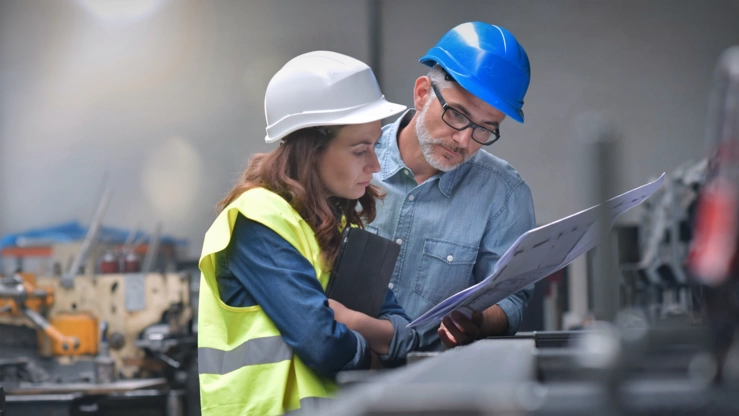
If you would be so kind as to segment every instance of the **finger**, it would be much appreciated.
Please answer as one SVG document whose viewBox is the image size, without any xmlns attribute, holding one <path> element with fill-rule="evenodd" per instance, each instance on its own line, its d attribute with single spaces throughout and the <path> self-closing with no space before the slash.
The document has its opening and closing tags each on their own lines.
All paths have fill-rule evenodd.
<svg viewBox="0 0 739 416">
<path fill-rule="evenodd" d="M 448 317 L 443 319 L 444 325 L 447 330 L 456 341 L 456 345 L 463 345 L 469 342 L 468 336 L 459 329 L 453 321 L 453 320 Z"/>
<path fill-rule="evenodd" d="M 479 328 L 481 328 L 483 323 L 483 315 L 482 313 L 478 311 L 474 311 L 471 316 L 472 320 L 477 326 Z"/>
<path fill-rule="evenodd" d="M 452 313 L 452 320 L 458 329 L 469 337 L 473 339 L 477 339 L 479 334 L 479 327 L 474 321 L 469 319 L 462 314 L 456 311 Z"/>
<path fill-rule="evenodd" d="M 456 340 L 453 337 L 449 332 L 444 326 L 443 323 L 438 330 L 438 334 L 442 343 L 449 347 L 453 347 L 457 346 Z"/>
</svg>

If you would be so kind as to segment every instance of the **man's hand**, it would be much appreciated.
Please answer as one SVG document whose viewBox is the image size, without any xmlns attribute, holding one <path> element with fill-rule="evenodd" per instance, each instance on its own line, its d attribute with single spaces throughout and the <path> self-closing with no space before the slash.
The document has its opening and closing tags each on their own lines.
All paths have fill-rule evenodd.
<svg viewBox="0 0 739 416">
<path fill-rule="evenodd" d="M 438 334 L 442 342 L 446 347 L 451 348 L 468 344 L 478 339 L 482 335 L 483 316 L 480 312 L 474 311 L 469 319 L 463 314 L 455 310 L 450 317 L 445 317 L 438 331 Z"/>
</svg>

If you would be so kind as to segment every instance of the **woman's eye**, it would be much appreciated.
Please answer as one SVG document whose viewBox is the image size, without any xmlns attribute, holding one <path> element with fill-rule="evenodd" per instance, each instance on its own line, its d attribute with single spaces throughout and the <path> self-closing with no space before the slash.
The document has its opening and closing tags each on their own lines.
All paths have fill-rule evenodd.
<svg viewBox="0 0 739 416">
<path fill-rule="evenodd" d="M 368 151 L 365 150 L 360 151 L 354 152 L 354 155 L 358 157 L 362 156 L 363 155 Z"/>
</svg>

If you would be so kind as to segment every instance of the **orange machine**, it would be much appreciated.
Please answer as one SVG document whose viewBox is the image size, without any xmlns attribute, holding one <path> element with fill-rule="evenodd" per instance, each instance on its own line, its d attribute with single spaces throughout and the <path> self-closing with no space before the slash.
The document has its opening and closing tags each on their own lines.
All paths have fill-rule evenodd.
<svg viewBox="0 0 739 416">
<path fill-rule="evenodd" d="M 54 290 L 49 287 L 41 287 L 36 285 L 36 276 L 28 273 L 17 273 L 12 276 L 0 279 L 0 316 L 5 315 L 16 317 L 26 316 L 39 330 L 40 341 L 46 339 L 46 345 L 50 344 L 52 355 L 69 355 L 92 354 L 97 353 L 98 338 L 97 325 L 97 320 L 89 314 L 71 317 L 62 315 L 55 317 L 51 323 L 42 316 L 54 304 Z M 86 341 L 84 345 L 80 344 L 82 340 Z M 39 345 L 45 345 L 41 341 Z"/>
</svg>

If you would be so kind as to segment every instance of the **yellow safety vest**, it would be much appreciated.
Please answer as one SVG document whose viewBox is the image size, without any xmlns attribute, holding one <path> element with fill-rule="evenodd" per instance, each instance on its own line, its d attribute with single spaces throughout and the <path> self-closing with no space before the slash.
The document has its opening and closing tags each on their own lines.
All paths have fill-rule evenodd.
<svg viewBox="0 0 739 416">
<path fill-rule="evenodd" d="M 299 408 L 313 400 L 332 396 L 337 387 L 333 381 L 319 376 L 300 359 L 284 341 L 277 328 L 260 306 L 232 307 L 221 301 L 216 280 L 215 255 L 229 246 L 234 225 L 239 213 L 270 228 L 296 248 L 314 267 L 318 279 L 325 291 L 329 276 L 320 266 L 320 248 L 311 228 L 291 206 L 280 196 L 263 188 L 254 188 L 244 193 L 221 212 L 206 234 L 199 266 L 202 272 L 199 299 L 198 334 L 198 363 L 202 416 L 259 415 L 277 415 Z"/>
</svg>

